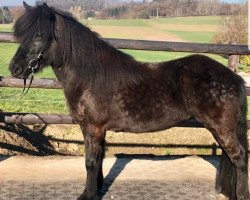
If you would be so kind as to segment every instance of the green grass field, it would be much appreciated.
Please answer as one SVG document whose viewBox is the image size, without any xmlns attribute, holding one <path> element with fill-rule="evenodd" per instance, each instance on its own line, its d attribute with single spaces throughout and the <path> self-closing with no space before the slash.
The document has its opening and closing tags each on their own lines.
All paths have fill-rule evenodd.
<svg viewBox="0 0 250 200">
<path fill-rule="evenodd" d="M 146 20 L 138 19 L 121 19 L 119 20 L 115 19 L 111 19 L 109 20 L 81 20 L 82 23 L 86 25 L 91 27 L 94 26 L 115 26 L 122 27 L 120 26 L 131 27 L 146 27 L 150 26 Z"/>
<path fill-rule="evenodd" d="M 10 24 L 0 24 L 0 32 L 11 32 L 12 30 L 12 26 L 14 25 Z"/>
<path fill-rule="evenodd" d="M 177 24 L 194 25 L 213 25 L 217 26 L 219 21 L 222 18 L 219 16 L 204 16 L 194 17 L 190 16 L 192 17 L 182 17 L 166 18 L 152 19 L 158 23 L 163 24 Z"/>
<path fill-rule="evenodd" d="M 118 19 L 102 20 L 81 20 L 82 23 L 87 24 L 90 26 L 101 26 L 99 25 L 106 26 L 138 26 L 136 27 L 143 26 L 150 26 L 149 24 L 153 22 L 153 23 L 164 24 L 172 24 L 177 25 L 175 24 L 194 25 L 213 25 L 217 26 L 219 21 L 222 18 L 219 16 L 200 16 L 198 17 L 179 17 L 171 18 L 167 18 L 139 19 L 122 19 L 116 20 Z"/>
<path fill-rule="evenodd" d="M 214 36 L 214 32 L 210 32 L 200 31 L 198 35 L 194 34 L 193 32 L 187 31 L 177 31 L 169 30 L 166 32 L 168 32 L 184 39 L 191 42 L 198 43 L 209 43 L 211 42 L 211 38 Z"/>
<path fill-rule="evenodd" d="M 81 22 L 88 25 L 92 29 L 99 32 L 101 36 L 106 37 L 145 39 L 155 38 L 159 40 L 169 38 L 169 34 L 173 40 L 182 40 L 192 42 L 197 42 L 206 43 L 210 42 L 215 32 L 219 19 L 219 17 L 214 16 L 212 17 L 186 17 L 162 19 L 142 20 L 137 19 L 133 20 L 129 19 L 117 20 L 85 20 Z M 11 112 L 29 112 L 52 113 L 69 113 L 64 99 L 63 92 L 58 90 L 31 89 L 27 95 L 21 98 L 20 95 L 23 89 L 5 88 L 0 88 L 0 110 Z M 189 55 L 189 53 L 157 52 L 149 51 L 124 50 L 124 52 L 133 56 L 136 60 L 144 62 L 158 62 L 170 60 Z M 10 76 L 8 69 L 8 65 L 18 46 L 18 44 L 6 43 L 0 43 L 0 76 Z M 50 68 L 48 68 L 41 73 L 36 75 L 35 77 L 54 78 L 55 76 Z M 218 61 L 227 66 L 227 60 L 217 55 L 207 55 Z M 8 32 L 12 31 L 12 25 L 0 25 L 0 31 Z M 204 31 L 203 25 L 205 28 L 210 27 L 209 31 Z M 114 32 L 118 32 L 115 35 Z"/>
</svg>

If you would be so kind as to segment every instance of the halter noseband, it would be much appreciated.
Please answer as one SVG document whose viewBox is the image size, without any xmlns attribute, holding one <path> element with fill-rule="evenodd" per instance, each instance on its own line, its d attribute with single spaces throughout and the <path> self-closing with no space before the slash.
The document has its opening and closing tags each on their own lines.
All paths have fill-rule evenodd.
<svg viewBox="0 0 250 200">
<path fill-rule="evenodd" d="M 37 70 L 39 68 L 41 59 L 42 59 L 43 53 L 43 51 L 41 51 L 36 58 L 29 61 L 28 67 L 25 71 L 22 76 L 22 78 L 26 79 L 27 78 L 31 75 L 33 76 L 33 75 L 36 69 Z"/>
</svg>

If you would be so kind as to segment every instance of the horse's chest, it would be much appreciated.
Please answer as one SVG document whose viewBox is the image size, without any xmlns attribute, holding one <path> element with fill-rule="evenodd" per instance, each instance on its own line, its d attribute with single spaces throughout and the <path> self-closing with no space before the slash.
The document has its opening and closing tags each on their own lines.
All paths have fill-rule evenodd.
<svg viewBox="0 0 250 200">
<path fill-rule="evenodd" d="M 73 119 L 80 123 L 83 122 L 93 123 L 98 124 L 103 124 L 107 121 L 108 115 L 107 113 L 110 113 L 108 112 L 110 105 L 109 106 L 110 102 L 105 98 L 102 99 L 98 98 L 90 92 L 87 91 L 82 94 L 83 95 L 79 98 L 79 102 L 75 102 L 74 110 L 73 108 L 72 112 Z"/>
</svg>

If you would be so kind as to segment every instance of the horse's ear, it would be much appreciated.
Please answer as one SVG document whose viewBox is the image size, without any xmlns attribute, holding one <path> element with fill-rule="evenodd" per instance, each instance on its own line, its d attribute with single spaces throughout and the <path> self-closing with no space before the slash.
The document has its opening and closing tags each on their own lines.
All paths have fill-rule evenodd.
<svg viewBox="0 0 250 200">
<path fill-rule="evenodd" d="M 45 3 L 43 3 L 43 9 L 44 13 L 49 14 L 51 14 L 51 10 L 49 6 Z"/>
<path fill-rule="evenodd" d="M 44 9 L 49 9 L 49 7 L 44 1 L 43 6 Z"/>
<path fill-rule="evenodd" d="M 30 6 L 24 1 L 23 0 L 23 5 L 26 11 L 30 10 L 31 8 L 31 6 Z"/>
</svg>

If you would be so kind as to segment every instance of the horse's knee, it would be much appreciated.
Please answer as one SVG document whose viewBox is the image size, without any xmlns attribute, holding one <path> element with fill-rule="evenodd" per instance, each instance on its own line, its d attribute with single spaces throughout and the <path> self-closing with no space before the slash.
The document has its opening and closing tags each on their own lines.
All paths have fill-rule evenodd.
<svg viewBox="0 0 250 200">
<path fill-rule="evenodd" d="M 94 170 L 95 162 L 96 161 L 92 158 L 87 158 L 86 161 L 86 169 L 91 171 Z"/>
</svg>

